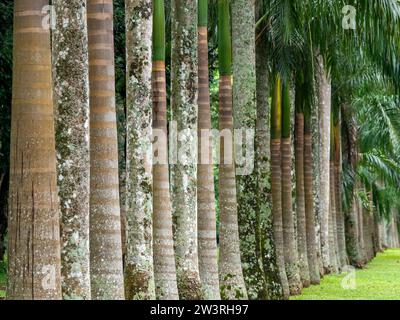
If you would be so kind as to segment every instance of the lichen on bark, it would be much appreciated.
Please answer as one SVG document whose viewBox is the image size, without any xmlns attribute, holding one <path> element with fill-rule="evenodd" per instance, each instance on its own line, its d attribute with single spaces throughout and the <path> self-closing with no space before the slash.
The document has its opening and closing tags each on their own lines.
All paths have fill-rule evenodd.
<svg viewBox="0 0 400 320">
<path fill-rule="evenodd" d="M 62 290 L 64 299 L 91 299 L 91 293 L 90 289 L 89 224 L 90 165 L 89 152 L 89 80 L 86 11 L 86 0 L 78 0 L 66 1 L 53 0 L 56 18 L 55 28 L 52 33 L 53 57 L 53 75 L 56 123 L 57 170 L 61 216 L 61 232 Z"/>
<path fill-rule="evenodd" d="M 125 0 L 126 18 L 126 46 L 127 68 L 127 100 L 126 111 L 127 115 L 126 128 L 126 215 L 127 219 L 126 232 L 125 283 L 126 299 L 155 299 L 152 240 L 153 184 L 151 169 L 151 159 L 149 151 L 151 150 L 152 113 L 151 71 L 152 67 L 152 2 L 148 0 Z"/>
<path fill-rule="evenodd" d="M 197 99 L 198 77 L 197 22 L 197 1 L 192 0 L 188 1 L 173 0 L 171 6 L 172 22 L 171 84 L 172 82 L 171 101 L 172 119 L 177 122 L 178 136 L 178 160 L 176 164 L 171 164 L 171 181 L 175 252 L 176 260 L 178 288 L 181 299 L 201 299 L 202 293 L 198 265 L 197 216 L 197 124 L 197 114 L 198 110 Z"/>
</svg>

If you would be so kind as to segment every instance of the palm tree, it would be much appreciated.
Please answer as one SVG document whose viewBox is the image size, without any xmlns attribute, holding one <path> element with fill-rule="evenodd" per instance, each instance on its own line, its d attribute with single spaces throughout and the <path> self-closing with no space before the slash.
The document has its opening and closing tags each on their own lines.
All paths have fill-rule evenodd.
<svg viewBox="0 0 400 320">
<path fill-rule="evenodd" d="M 118 165 L 118 149 L 115 104 L 115 83 L 113 30 L 113 1 L 101 2 L 94 0 L 88 0 L 87 5 L 89 60 L 90 109 L 90 141 L 91 145 L 90 160 L 91 191 L 90 198 L 90 266 L 92 299 L 124 299 L 122 255 Z"/>
<path fill-rule="evenodd" d="M 331 114 L 330 146 L 330 154 L 329 169 L 330 167 L 329 175 L 330 183 L 329 187 L 330 193 L 330 197 L 329 204 L 330 202 L 329 211 L 329 249 L 331 268 L 331 272 L 336 273 L 339 271 L 338 249 L 336 215 L 336 210 L 335 187 L 334 162 L 334 148 L 333 125 L 333 117 Z"/>
<path fill-rule="evenodd" d="M 153 111 L 153 133 L 157 139 L 157 147 L 153 142 L 153 155 L 158 157 L 158 161 L 154 160 L 153 165 L 153 241 L 154 273 L 156 290 L 156 297 L 159 299 L 179 299 L 178 295 L 172 225 L 171 200 L 170 202 L 169 185 L 168 150 L 167 141 L 166 81 L 165 72 L 165 21 L 164 0 L 155 0 L 153 3 L 153 41 L 152 75 Z"/>
<path fill-rule="evenodd" d="M 320 133 L 319 140 L 320 157 L 319 162 L 319 187 L 320 191 L 319 198 L 320 232 L 321 240 L 321 256 L 324 272 L 326 274 L 331 272 L 331 264 L 329 252 L 329 221 L 330 203 L 329 174 L 330 170 L 329 166 L 330 148 L 330 124 L 331 102 L 331 81 L 330 76 L 324 62 L 323 58 L 319 55 L 318 60 L 318 80 L 319 122 L 319 129 Z"/>
<path fill-rule="evenodd" d="M 292 184 L 291 169 L 292 159 L 290 126 L 291 120 L 289 84 L 287 80 L 284 80 L 282 84 L 282 124 L 281 157 L 282 193 L 282 217 L 283 229 L 284 251 L 285 267 L 288 280 L 290 293 L 294 295 L 301 293 L 302 285 L 300 277 L 299 268 L 298 251 L 297 253 L 292 206 Z"/>
<path fill-rule="evenodd" d="M 43 14 L 41 9 L 50 3 L 44 0 L 33 1 L 17 0 L 14 3 L 14 28 L 13 85 L 11 135 L 10 184 L 8 245 L 8 278 L 7 295 L 8 299 L 61 299 L 61 279 L 59 217 L 59 210 L 57 193 L 54 118 L 52 92 L 50 29 L 42 27 Z"/>
<path fill-rule="evenodd" d="M 219 184 L 220 218 L 220 234 L 219 270 L 221 290 L 221 295 L 223 299 L 246 299 L 247 295 L 242 270 L 240 254 L 240 245 L 238 225 L 237 208 L 236 188 L 235 165 L 233 161 L 233 152 L 226 158 L 225 149 L 233 151 L 233 141 L 232 137 L 233 129 L 232 106 L 232 57 L 230 23 L 230 0 L 218 0 L 218 45 L 220 78 L 219 83 L 219 127 L 220 131 L 228 131 L 232 134 L 230 138 L 224 138 L 220 148 Z"/>
<path fill-rule="evenodd" d="M 334 189 L 336 204 L 336 215 L 337 229 L 338 247 L 338 251 L 339 267 L 347 266 L 347 258 L 345 238 L 345 225 L 342 207 L 342 203 L 341 188 L 342 182 L 341 175 L 342 177 L 341 160 L 341 133 L 340 114 L 340 110 L 339 106 L 335 106 L 334 110 L 333 119 L 333 133 L 334 139 L 333 143 L 334 149 L 334 180 L 335 184 Z"/>
<path fill-rule="evenodd" d="M 271 182 L 272 204 L 273 223 L 275 247 L 276 247 L 277 264 L 283 291 L 283 297 L 286 299 L 290 296 L 288 279 L 286 273 L 285 266 L 283 228 L 282 221 L 282 185 L 281 181 L 282 177 L 281 158 L 282 105 L 282 91 L 281 78 L 279 74 L 276 74 L 274 81 L 274 86 L 272 98 L 271 119 Z"/>
<path fill-rule="evenodd" d="M 125 282 L 125 294 L 127 299 L 155 299 L 155 293 L 153 263 L 152 232 L 153 182 L 151 172 L 151 160 L 147 154 L 151 147 L 152 117 L 152 93 L 151 89 L 152 51 L 152 5 L 150 0 L 125 0 L 125 8 L 127 77 L 126 130 L 126 212 L 126 231 Z"/>
<path fill-rule="evenodd" d="M 295 164 L 296 186 L 296 203 L 297 225 L 297 241 L 299 260 L 300 277 L 302 281 L 303 287 L 308 287 L 310 284 L 310 276 L 308 263 L 307 246 L 306 220 L 305 209 L 305 202 L 304 169 L 304 108 L 303 74 L 297 75 L 295 91 L 296 91 L 295 104 Z"/>
<path fill-rule="evenodd" d="M 171 47 L 171 107 L 173 120 L 177 122 L 178 132 L 184 132 L 178 138 L 178 150 L 183 151 L 179 154 L 178 163 L 171 165 L 171 178 L 172 202 L 174 225 L 174 237 L 178 287 L 180 298 L 186 300 L 199 300 L 202 296 L 202 291 L 199 274 L 198 263 L 197 220 L 197 184 L 196 143 L 198 115 L 197 96 L 198 81 L 197 18 L 197 2 L 193 0 L 187 1 L 173 0 L 171 10 Z"/>
<path fill-rule="evenodd" d="M 90 172 L 90 165 L 89 126 L 89 78 L 86 13 L 86 0 L 74 0 L 68 2 L 57 0 L 53 2 L 57 25 L 52 33 L 54 80 L 54 94 L 56 118 L 56 137 L 58 180 L 61 216 L 61 232 L 62 290 L 64 299 L 91 299 L 90 280 L 89 226 Z"/>
<path fill-rule="evenodd" d="M 260 20 L 264 15 L 264 5 L 263 0 L 256 0 L 256 20 L 261 21 L 256 28 L 257 35 L 256 46 L 256 107 L 257 111 L 255 141 L 255 165 L 257 190 L 256 195 L 256 217 L 255 236 L 257 245 L 255 249 L 257 258 L 262 264 L 265 280 L 265 292 L 260 292 L 259 299 L 266 298 L 272 300 L 282 299 L 283 293 L 277 259 L 276 249 L 274 239 L 273 217 L 272 213 L 271 176 L 270 160 L 271 156 L 270 147 L 270 111 L 269 95 L 270 91 L 269 66 L 265 61 L 268 56 L 267 39 L 267 34 L 262 30 L 265 30 L 265 20 Z"/>
<path fill-rule="evenodd" d="M 204 297 L 207 300 L 220 300 L 218 269 L 218 258 L 216 232 L 216 215 L 215 202 L 214 181 L 212 160 L 212 148 L 209 137 L 207 142 L 202 140 L 202 132 L 208 133 L 211 127 L 209 77 L 208 56 L 208 0 L 198 0 L 198 57 L 199 61 L 198 68 L 198 147 L 197 186 L 198 240 L 199 273 L 202 284 Z M 202 148 L 203 143 L 210 146 L 205 155 Z"/>
<path fill-rule="evenodd" d="M 266 298 L 266 283 L 263 271 L 259 262 L 260 255 L 256 253 L 260 245 L 259 237 L 255 236 L 258 232 L 259 224 L 257 220 L 257 210 L 255 198 L 258 193 L 257 186 L 257 174 L 250 154 L 254 141 L 249 144 L 249 138 L 246 130 L 255 128 L 257 116 L 256 101 L 256 86 L 255 17 L 255 0 L 237 0 L 232 2 L 232 68 L 234 81 L 233 86 L 233 112 L 234 128 L 241 131 L 242 135 L 236 143 L 244 146 L 239 151 L 242 157 L 246 156 L 245 161 L 237 166 L 236 171 L 240 174 L 236 177 L 240 244 L 243 273 L 249 299 Z"/>
</svg>

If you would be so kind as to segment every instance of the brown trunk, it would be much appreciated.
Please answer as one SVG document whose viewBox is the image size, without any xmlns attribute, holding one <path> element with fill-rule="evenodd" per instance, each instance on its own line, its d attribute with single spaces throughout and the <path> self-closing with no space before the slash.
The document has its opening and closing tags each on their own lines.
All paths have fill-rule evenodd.
<svg viewBox="0 0 400 320">
<path fill-rule="evenodd" d="M 50 41 L 50 30 L 41 26 L 46 14 L 41 10 L 50 2 L 43 0 L 15 0 L 14 6 L 13 97 L 12 102 L 10 179 L 8 255 L 8 278 L 7 295 L 8 299 L 45 299 L 61 299 L 59 212 L 56 179 L 56 165 L 54 119 L 52 92 L 52 75 Z"/>
<path fill-rule="evenodd" d="M 337 239 L 338 239 L 337 235 L 336 214 L 336 208 L 335 189 L 335 185 L 334 166 L 333 161 L 330 161 L 330 200 L 329 223 L 329 243 L 330 255 L 331 271 L 336 274 L 339 270 L 338 261 L 338 244 Z"/>
<path fill-rule="evenodd" d="M 295 240 L 293 212 L 292 209 L 292 184 L 291 167 L 292 163 L 291 138 L 282 138 L 281 151 L 282 188 L 282 219 L 283 227 L 284 249 L 284 254 L 286 273 L 288 278 L 290 293 L 294 295 L 300 294 L 302 287 L 299 272 L 298 257 Z"/>
<path fill-rule="evenodd" d="M 310 277 L 307 254 L 307 237 L 306 228 L 305 205 L 304 182 L 304 115 L 301 113 L 296 113 L 295 124 L 295 159 L 296 181 L 296 202 L 297 224 L 297 237 L 298 247 L 299 263 L 300 275 L 303 286 L 307 288 L 310 284 Z"/>
<path fill-rule="evenodd" d="M 166 91 L 165 63 L 162 61 L 153 61 L 152 80 L 153 102 L 153 130 L 157 130 L 158 143 L 159 149 L 153 150 L 154 156 L 158 156 L 158 163 L 153 163 L 153 241 L 154 263 L 154 273 L 157 298 L 163 300 L 175 300 L 179 298 L 177 289 L 176 270 L 172 229 L 172 215 L 169 188 L 168 146 L 167 145 L 167 124 Z"/>
<path fill-rule="evenodd" d="M 91 166 L 90 173 L 91 177 L 90 216 L 90 263 L 92 298 L 100 300 L 107 299 L 117 300 L 124 299 L 124 291 L 122 258 L 121 225 L 119 193 L 118 150 L 115 99 L 114 43 L 113 38 L 113 0 L 88 0 L 87 8 L 89 56 L 90 110 L 90 139 L 91 145 L 90 160 Z"/>
<path fill-rule="evenodd" d="M 212 145 L 210 137 L 207 141 L 202 141 L 201 136 L 202 130 L 210 132 L 211 128 L 210 100 L 209 83 L 208 52 L 207 27 L 198 27 L 198 34 L 199 81 L 198 116 L 198 133 L 199 137 L 198 152 L 199 157 L 197 186 L 198 190 L 198 197 L 197 201 L 198 211 L 198 242 L 199 270 L 203 288 L 205 299 L 210 300 L 216 300 L 220 299 L 218 271 L 218 258 L 216 232 L 216 220 L 215 201 L 214 182 L 212 158 Z M 206 151 L 206 155 L 202 155 L 202 144 L 208 143 L 210 147 Z M 201 161 L 204 156 L 206 161 Z"/>
<path fill-rule="evenodd" d="M 285 268 L 284 248 L 282 214 L 282 196 L 281 189 L 282 191 L 281 172 L 281 138 L 276 139 L 271 139 L 271 183 L 272 205 L 274 236 L 276 251 L 277 263 L 280 275 L 281 284 L 282 284 L 284 298 L 287 299 L 290 294 L 288 281 Z"/>
<path fill-rule="evenodd" d="M 236 183 L 234 158 L 233 154 L 233 140 L 232 136 L 228 138 L 226 137 L 221 141 L 220 150 L 219 183 L 220 215 L 220 235 L 219 270 L 221 289 L 221 295 L 223 299 L 247 299 L 247 294 L 243 277 L 240 254 L 240 248 L 237 211 Z M 233 135 L 232 100 L 232 76 L 226 75 L 220 77 L 220 82 L 219 99 L 220 103 L 219 118 L 219 125 L 220 131 L 230 131 Z M 225 147 L 232 152 L 227 152 L 227 157 L 225 157 Z"/>
</svg>

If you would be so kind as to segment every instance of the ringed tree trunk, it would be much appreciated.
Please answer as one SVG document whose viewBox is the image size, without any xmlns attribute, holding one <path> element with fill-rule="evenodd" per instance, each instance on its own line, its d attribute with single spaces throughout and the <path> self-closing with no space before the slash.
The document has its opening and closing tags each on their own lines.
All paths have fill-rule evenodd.
<svg viewBox="0 0 400 320">
<path fill-rule="evenodd" d="M 86 12 L 86 0 L 78 0 L 66 1 L 53 0 L 56 18 L 56 26 L 52 33 L 53 54 L 54 94 L 55 99 L 56 129 L 57 169 L 61 216 L 61 256 L 62 292 L 64 300 L 77 299 L 91 300 L 90 280 L 89 225 L 90 173 L 89 78 Z"/>
<path fill-rule="evenodd" d="M 283 290 L 283 295 L 284 299 L 288 299 L 290 295 L 288 279 L 285 268 L 284 243 L 283 232 L 282 203 L 282 179 L 281 156 L 281 143 L 282 121 L 282 89 L 281 78 L 279 74 L 275 74 L 275 78 L 272 101 L 271 120 L 271 182 L 272 204 L 274 238 L 276 250 L 277 263 Z"/>
<path fill-rule="evenodd" d="M 178 163 L 171 165 L 171 181 L 174 228 L 174 239 L 178 288 L 180 299 L 187 300 L 198 300 L 202 298 L 202 291 L 199 274 L 198 263 L 197 218 L 197 180 L 196 145 L 198 113 L 197 99 L 198 77 L 197 26 L 197 2 L 193 0 L 186 1 L 178 0 L 173 0 L 171 12 L 172 25 L 171 80 L 172 87 L 171 98 L 172 119 L 177 122 L 178 136 Z"/>
<path fill-rule="evenodd" d="M 333 126 L 334 146 L 334 180 L 335 184 L 334 188 L 336 204 L 336 220 L 337 228 L 338 248 L 338 252 L 339 268 L 345 267 L 348 263 L 346 250 L 345 229 L 344 217 L 342 208 L 341 185 L 342 168 L 341 164 L 342 160 L 341 152 L 341 129 L 340 114 L 340 110 L 338 107 L 335 113 Z"/>
<path fill-rule="evenodd" d="M 125 0 L 126 22 L 127 97 L 126 108 L 127 117 L 126 126 L 126 240 L 125 273 L 125 295 L 128 300 L 155 300 L 155 294 L 152 241 L 153 183 L 151 171 L 151 158 L 148 153 L 151 149 L 152 119 L 152 95 L 151 86 L 152 54 L 152 0 Z"/>
<path fill-rule="evenodd" d="M 198 3 L 198 80 L 199 85 L 198 92 L 198 146 L 197 187 L 198 239 L 199 273 L 202 284 L 204 299 L 209 300 L 220 300 L 218 269 L 218 259 L 216 225 L 216 215 L 215 200 L 214 181 L 212 157 L 212 145 L 211 140 L 208 136 L 207 141 L 202 140 L 202 133 L 211 133 L 211 127 L 210 96 L 209 83 L 208 50 L 208 31 L 207 27 L 208 15 L 208 0 L 199 0 Z M 204 151 L 202 148 L 203 144 L 209 147 Z"/>
<path fill-rule="evenodd" d="M 222 299 L 247 299 L 247 294 L 242 271 L 240 251 L 240 245 L 238 225 L 235 166 L 234 160 L 233 147 L 232 86 L 232 53 L 230 23 L 230 0 L 218 0 L 218 40 L 220 77 L 219 84 L 219 126 L 220 132 L 230 132 L 230 137 L 224 137 L 220 145 L 219 186 L 220 214 L 220 243 L 219 262 L 220 290 Z M 230 154 L 225 155 L 225 149 L 231 150 Z"/>
<path fill-rule="evenodd" d="M 118 151 L 115 100 L 114 42 L 113 37 L 113 0 L 105 0 L 101 2 L 94 0 L 88 0 L 87 6 L 89 55 L 90 111 L 90 139 L 91 143 L 90 162 L 91 166 L 90 173 L 91 177 L 90 214 L 90 266 L 92 299 L 99 300 L 107 299 L 124 300 L 124 290 L 122 256 L 120 206 L 119 195 Z"/>
<path fill-rule="evenodd" d="M 255 235 L 257 244 L 256 251 L 258 261 L 263 271 L 266 283 L 266 292 L 260 292 L 259 299 L 278 300 L 283 298 L 283 293 L 278 265 L 274 237 L 272 208 L 271 179 L 271 174 L 270 161 L 271 157 L 270 146 L 270 130 L 269 125 L 270 121 L 269 84 L 269 73 L 268 66 L 265 62 L 267 55 L 267 47 L 264 32 L 256 42 L 256 105 L 257 115 L 256 119 L 255 148 L 255 160 L 256 182 L 257 191 L 255 195 L 256 197 L 256 222 Z M 256 6 L 257 16 L 256 20 L 260 19 L 264 13 L 262 0 L 256 0 Z M 256 33 L 263 29 L 264 25 L 260 25 Z"/>
<path fill-rule="evenodd" d="M 329 241 L 329 229 L 330 195 L 330 182 L 329 178 L 330 174 L 330 135 L 331 99 L 331 79 L 324 64 L 323 58 L 319 55 L 318 80 L 319 89 L 318 93 L 319 103 L 319 146 L 320 150 L 319 167 L 319 187 L 320 191 L 319 202 L 319 211 L 321 246 L 321 256 L 324 274 L 328 274 L 331 270 L 331 267 Z"/>
<path fill-rule="evenodd" d="M 304 103 L 302 83 L 303 74 L 297 76 L 295 92 L 295 165 L 296 187 L 296 194 L 297 234 L 297 243 L 299 262 L 300 277 L 304 288 L 310 286 L 310 275 L 308 263 L 307 248 L 306 218 L 305 213 L 305 197 L 304 174 Z"/>
<path fill-rule="evenodd" d="M 232 30 L 233 76 L 235 80 L 233 84 L 233 110 L 234 128 L 242 132 L 241 141 L 236 141 L 241 147 L 241 157 L 246 157 L 243 164 L 236 163 L 238 175 L 236 179 L 237 191 L 239 231 L 242 266 L 244 278 L 249 299 L 266 298 L 266 284 L 262 266 L 258 259 L 259 245 L 257 233 L 259 227 L 256 197 L 257 197 L 257 175 L 254 169 L 254 159 L 251 148 L 255 145 L 253 140 L 251 145 L 247 144 L 248 139 L 246 130 L 250 129 L 254 130 L 257 118 L 256 109 L 256 68 L 255 45 L 255 0 L 237 0 L 232 2 Z"/>
<path fill-rule="evenodd" d="M 283 229 L 284 251 L 285 266 L 291 295 L 296 295 L 301 293 L 302 285 L 300 277 L 298 253 L 296 246 L 294 219 L 292 208 L 292 182 L 291 169 L 292 161 L 291 138 L 290 131 L 291 119 L 290 102 L 289 83 L 283 83 L 282 90 L 282 133 L 281 156 L 282 184 L 282 215 Z"/>
<path fill-rule="evenodd" d="M 305 205 L 306 229 L 307 253 L 308 264 L 311 284 L 320 284 L 320 266 L 317 254 L 318 250 L 316 228 L 313 189 L 314 191 L 313 178 L 313 161 L 312 138 L 312 102 L 307 99 L 306 98 L 304 106 L 304 183 Z"/>
<path fill-rule="evenodd" d="M 33 1 L 29 0 L 14 0 L 14 25 L 13 86 L 11 130 L 10 189 L 9 197 L 8 275 L 7 298 L 15 300 L 46 300 L 61 299 L 61 278 L 59 218 L 59 211 L 57 191 L 54 117 L 52 91 L 52 74 L 50 40 L 50 29 L 41 26 L 46 14 L 41 10 L 50 3 L 44 0 Z"/>
<path fill-rule="evenodd" d="M 335 192 L 334 157 L 334 145 L 333 140 L 334 142 L 333 131 L 333 120 L 331 116 L 331 137 L 330 142 L 331 140 L 330 153 L 330 174 L 329 178 L 330 184 L 330 200 L 329 223 L 329 244 L 330 254 L 331 268 L 331 272 L 336 273 L 339 271 L 338 247 L 338 241 L 336 219 L 336 205 Z"/>
<path fill-rule="evenodd" d="M 169 190 L 169 177 L 168 156 L 167 133 L 166 85 L 165 66 L 165 21 L 164 0 L 155 0 L 153 3 L 153 34 L 152 83 L 153 109 L 153 136 L 155 140 L 153 143 L 153 156 L 158 158 L 153 160 L 153 249 L 155 286 L 156 295 L 157 299 L 166 300 L 175 300 L 179 299 L 177 284 L 175 258 L 172 225 L 172 214 Z"/>
</svg>

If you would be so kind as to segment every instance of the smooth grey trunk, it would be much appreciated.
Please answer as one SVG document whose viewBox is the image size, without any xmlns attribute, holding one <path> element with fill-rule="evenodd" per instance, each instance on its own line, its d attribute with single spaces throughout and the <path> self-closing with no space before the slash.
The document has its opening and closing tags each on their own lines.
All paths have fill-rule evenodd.
<svg viewBox="0 0 400 320">
<path fill-rule="evenodd" d="M 318 55 L 318 87 L 319 109 L 319 148 L 320 152 L 319 163 L 319 184 L 318 186 L 320 191 L 319 202 L 320 242 L 321 240 L 321 256 L 324 273 L 329 273 L 332 265 L 329 253 L 329 223 L 330 201 L 330 161 L 330 137 L 331 125 L 330 121 L 331 113 L 331 78 L 326 68 L 322 57 Z"/>
<path fill-rule="evenodd" d="M 152 123 L 152 89 L 151 85 L 152 69 L 152 0 L 125 0 L 126 43 L 127 93 L 126 112 L 127 116 L 126 127 L 126 236 L 125 277 L 125 295 L 127 299 L 133 300 L 155 299 L 155 290 L 153 266 L 152 233 L 153 192 L 152 161 L 149 151 L 151 147 Z"/>
<path fill-rule="evenodd" d="M 197 99 L 198 77 L 197 1 L 193 0 L 185 1 L 173 0 L 171 9 L 172 19 L 171 25 L 172 41 L 171 82 L 172 86 L 171 99 L 172 117 L 177 123 L 178 136 L 177 140 L 178 154 L 176 163 L 171 165 L 171 177 L 172 203 L 174 227 L 174 239 L 178 287 L 180 299 L 201 299 L 202 291 L 199 274 L 198 259 L 197 218 L 197 163 L 196 159 L 197 149 L 198 103 Z"/>
<path fill-rule="evenodd" d="M 266 292 L 261 294 L 258 298 L 264 298 L 265 294 L 267 299 L 272 300 L 278 300 L 283 298 L 283 289 L 277 264 L 273 228 L 273 221 L 271 204 L 272 200 L 270 178 L 271 180 L 270 165 L 270 131 L 269 126 L 270 122 L 269 85 L 269 73 L 268 66 L 265 62 L 268 53 L 265 38 L 265 33 L 260 38 L 256 40 L 256 107 L 257 111 L 255 145 L 255 160 L 256 182 L 257 191 L 256 196 L 256 231 L 255 236 L 257 245 L 256 252 L 258 261 L 263 271 L 266 284 Z M 263 5 L 263 0 L 256 0 L 256 10 L 257 20 L 264 14 Z M 289 292 L 288 283 L 286 278 L 286 292 Z"/>
<path fill-rule="evenodd" d="M 57 169 L 61 216 L 60 234 L 61 238 L 61 257 L 62 291 L 63 299 L 91 299 L 90 278 L 89 231 L 90 162 L 89 101 L 89 78 L 87 24 L 86 19 L 86 0 L 73 0 L 69 1 L 53 0 L 56 20 L 55 28 L 52 33 L 53 76 L 56 125 L 56 135 Z"/>
<path fill-rule="evenodd" d="M 256 68 L 255 45 L 255 0 L 238 0 L 232 2 L 232 47 L 233 69 L 233 108 L 234 128 L 243 130 L 241 140 L 234 143 L 242 146 L 242 156 L 251 154 L 254 144 L 254 137 L 251 137 L 251 146 L 248 142 L 246 128 L 255 129 L 257 116 L 256 111 Z M 261 264 L 257 256 L 257 250 L 259 253 L 259 239 L 256 235 L 259 231 L 258 214 L 255 199 L 257 192 L 257 177 L 252 160 L 249 169 L 247 161 L 242 166 L 237 162 L 236 172 L 239 173 L 236 178 L 237 192 L 240 246 L 243 274 L 249 299 L 256 299 L 266 294 L 266 283 Z"/>
</svg>

